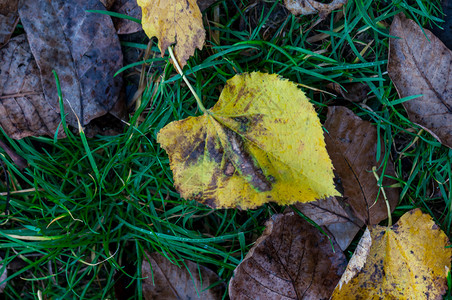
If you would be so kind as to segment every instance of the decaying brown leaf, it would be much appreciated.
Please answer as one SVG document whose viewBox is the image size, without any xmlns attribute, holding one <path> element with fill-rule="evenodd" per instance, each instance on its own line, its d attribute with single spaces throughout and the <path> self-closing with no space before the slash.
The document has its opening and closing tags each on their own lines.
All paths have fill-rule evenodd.
<svg viewBox="0 0 452 300">
<path fill-rule="evenodd" d="M 324 18 L 334 10 L 339 8 L 343 6 L 348 0 L 334 0 L 329 3 L 322 3 L 322 1 L 310 0 L 285 0 L 285 6 L 292 14 L 296 16 L 301 15 L 320 14 L 321 18 Z"/>
<path fill-rule="evenodd" d="M 267 223 L 265 231 L 234 272 L 234 276 L 231 280 L 229 286 L 229 294 L 231 299 L 325 299 L 330 296 L 346 266 L 346 259 L 333 238 L 334 252 L 328 238 L 313 226 L 294 213 L 274 215 Z"/>
<path fill-rule="evenodd" d="M 345 99 L 349 101 L 357 103 L 357 102 L 361 102 L 366 99 L 368 94 L 371 90 L 369 86 L 363 83 L 357 82 L 352 83 L 344 83 L 340 85 L 337 83 L 331 83 L 326 86 L 332 90 L 341 95 Z"/>
<path fill-rule="evenodd" d="M 19 139 L 29 136 L 48 135 L 53 137 L 61 120 L 59 110 L 54 108 L 45 98 L 42 90 L 38 68 L 31 52 L 25 35 L 20 35 L 10 40 L 8 44 L 0 50 L 0 125 L 10 138 Z M 61 129 L 58 136 L 65 135 Z"/>
<path fill-rule="evenodd" d="M 423 96 L 407 101 L 403 103 L 410 120 L 428 129 L 436 135 L 444 145 L 452 148 L 452 52 L 436 37 L 427 29 L 422 30 L 414 21 L 406 19 L 403 14 L 395 16 L 390 31 L 390 35 L 400 37 L 400 39 L 391 39 L 390 44 L 388 68 L 388 72 L 401 98 L 422 94 Z"/>
<path fill-rule="evenodd" d="M 325 226 L 332 234 L 342 250 L 346 249 L 364 224 L 363 222 L 353 215 L 349 208 L 345 204 L 342 197 L 328 197 L 328 198 L 306 203 L 296 203 L 295 207 L 312 220 L 319 226 Z"/>
<path fill-rule="evenodd" d="M 158 37 L 158 46 L 163 56 L 168 47 L 176 43 L 174 51 L 179 64 L 182 68 L 185 66 L 189 57 L 193 55 L 196 48 L 202 49 L 206 35 L 202 20 L 202 14 L 197 4 L 196 0 L 175 0 L 171 1 L 161 0 L 137 0 L 138 5 L 142 8 L 142 25 L 144 30 L 148 37 Z"/>
<path fill-rule="evenodd" d="M 65 112 L 67 116 L 68 123 L 77 128 L 78 124 L 74 112 L 83 126 L 95 118 L 105 114 L 117 103 L 122 81 L 120 76 L 114 77 L 115 72 L 122 67 L 122 54 L 118 38 L 110 17 L 106 15 L 87 12 L 87 10 L 105 10 L 104 6 L 97 0 L 76 0 L 72 1 L 56 0 L 43 1 L 35 0 L 19 0 L 19 13 L 33 54 L 39 67 L 43 89 L 47 104 L 51 105 L 59 112 L 58 95 L 53 70 L 55 70 L 60 80 Z"/>
<path fill-rule="evenodd" d="M 19 20 L 18 9 L 18 0 L 0 0 L 0 48 L 2 48 L 9 40 Z"/>
<path fill-rule="evenodd" d="M 344 107 L 333 106 L 328 108 L 327 120 L 324 125 L 328 132 L 325 137 L 328 152 L 331 158 L 336 171 L 342 182 L 344 190 L 344 197 L 345 203 L 349 205 L 357 217 L 367 224 L 376 224 L 388 217 L 387 207 L 381 191 L 377 201 L 376 201 L 379 190 L 376 179 L 372 171 L 372 167 L 377 167 L 382 163 L 376 161 L 377 141 L 377 129 L 371 123 L 362 120 L 358 117 L 350 110 Z M 395 182 L 386 178 L 382 181 L 385 188 L 385 192 L 392 209 L 397 205 L 399 194 L 398 189 L 386 187 Z M 393 163 L 390 159 L 387 164 L 385 174 L 391 176 L 395 176 Z M 381 147 L 381 157 L 384 157 L 384 147 Z M 381 170 L 377 173 L 380 177 Z"/>
<path fill-rule="evenodd" d="M 111 8 L 111 11 L 123 14 L 141 20 L 142 15 L 141 13 L 141 9 L 138 5 L 136 0 L 116 0 Z M 137 32 L 143 30 L 142 25 L 133 21 L 121 18 L 112 17 L 112 19 L 118 34 L 129 34 Z"/>
<path fill-rule="evenodd" d="M 160 300 L 165 299 L 206 299 L 208 300 L 221 299 L 224 292 L 225 285 L 221 283 L 210 289 L 206 290 L 206 288 L 220 280 L 217 274 L 207 268 L 190 261 L 184 261 L 185 266 L 179 267 L 171 263 L 168 259 L 157 253 L 146 254 L 142 261 L 143 293 L 146 300 L 156 299 Z"/>
<path fill-rule="evenodd" d="M 447 288 L 446 277 L 451 265 L 452 249 L 445 233 L 440 230 L 429 215 L 422 213 L 420 209 L 415 209 L 404 214 L 395 225 L 389 228 L 377 225 L 371 226 L 364 236 L 333 294 L 331 299 L 357 299 L 355 295 L 359 295 L 361 299 L 441 299 Z"/>
</svg>

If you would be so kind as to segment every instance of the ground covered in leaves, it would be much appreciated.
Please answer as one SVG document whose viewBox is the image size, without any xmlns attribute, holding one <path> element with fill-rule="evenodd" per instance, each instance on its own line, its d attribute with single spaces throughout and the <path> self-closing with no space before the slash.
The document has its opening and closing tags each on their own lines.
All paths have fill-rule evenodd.
<svg viewBox="0 0 452 300">
<path fill-rule="evenodd" d="M 143 28 L 138 22 L 142 16 L 135 0 L 98 1 L 29 1 L 0 1 L 0 195 L 1 203 L 0 250 L 1 296 L 10 299 L 44 299 L 72 297 L 87 299 L 154 299 L 165 298 L 240 299 L 249 295 L 272 299 L 282 295 L 291 299 L 324 298 L 343 299 L 345 295 L 413 295 L 440 298 L 451 293 L 452 281 L 450 274 L 452 210 L 452 142 L 451 38 L 438 26 L 450 26 L 450 17 L 444 24 L 441 1 L 373 1 L 367 0 L 297 1 L 173 0 L 154 7 L 150 1 L 137 1 L 143 8 Z M 165 22 L 161 29 L 144 20 L 155 15 L 182 23 Z M 175 59 L 166 49 L 174 43 Z M 178 71 L 177 64 L 184 68 L 185 80 Z M 325 195 L 337 196 L 307 203 Z"/>
</svg>

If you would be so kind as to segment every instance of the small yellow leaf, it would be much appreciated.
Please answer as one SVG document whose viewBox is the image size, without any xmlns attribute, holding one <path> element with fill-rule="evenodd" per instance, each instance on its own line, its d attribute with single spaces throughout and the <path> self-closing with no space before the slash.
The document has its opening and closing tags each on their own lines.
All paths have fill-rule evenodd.
<svg viewBox="0 0 452 300">
<path fill-rule="evenodd" d="M 198 6 L 196 0 L 137 0 L 138 5 L 142 8 L 142 25 L 144 30 L 148 37 L 157 37 L 159 41 L 158 45 L 163 56 L 169 46 L 176 43 L 174 51 L 179 64 L 183 69 L 189 57 L 193 55 L 196 48 L 202 49 L 205 39 L 205 31 L 202 20 L 202 15 Z"/>
<path fill-rule="evenodd" d="M 273 75 L 258 73 L 235 75 L 224 88 L 216 105 L 204 115 L 170 123 L 159 132 L 157 140 L 168 153 L 176 189 L 187 199 L 196 199 L 212 207 L 224 208 L 237 207 L 244 209 L 254 208 L 268 202 L 276 202 L 280 204 L 291 204 L 297 202 L 307 202 L 333 195 L 338 195 L 333 183 L 333 167 L 326 151 L 322 129 L 317 115 L 312 105 L 301 90 L 293 83 Z"/>
<path fill-rule="evenodd" d="M 440 230 L 429 215 L 422 213 L 420 209 L 415 209 L 402 216 L 397 223 L 390 228 L 375 225 L 370 228 L 371 245 L 369 242 L 370 251 L 357 248 L 364 255 L 359 260 L 365 263 L 362 269 L 348 267 L 332 296 L 332 299 L 357 299 L 357 295 L 363 299 L 441 299 L 447 288 L 446 277 L 451 264 L 452 248 L 445 248 L 451 246 L 445 233 Z M 359 269 L 358 274 L 353 273 L 353 269 Z"/>
</svg>

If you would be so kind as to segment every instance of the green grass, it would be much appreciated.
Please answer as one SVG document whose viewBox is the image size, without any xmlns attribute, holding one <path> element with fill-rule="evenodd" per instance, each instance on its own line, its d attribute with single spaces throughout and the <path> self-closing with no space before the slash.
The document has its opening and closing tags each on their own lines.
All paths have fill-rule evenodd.
<svg viewBox="0 0 452 300">
<path fill-rule="evenodd" d="M 144 251 L 157 251 L 178 265 L 182 259 L 189 259 L 213 269 L 227 283 L 234 269 L 263 230 L 265 221 L 273 214 L 283 211 L 283 207 L 272 204 L 251 211 L 213 210 L 198 203 L 181 199 L 174 189 L 167 155 L 156 142 L 156 133 L 169 122 L 200 114 L 194 98 L 168 60 L 157 55 L 145 63 L 162 66 L 146 72 L 148 83 L 139 107 L 132 115 L 121 135 L 88 138 L 64 128 L 69 138 L 59 140 L 49 137 L 37 137 L 14 141 L 0 133 L 2 140 L 28 161 L 29 167 L 21 172 L 1 149 L 0 156 L 9 175 L 11 192 L 10 215 L 1 215 L 0 240 L 0 255 L 9 269 L 4 297 L 11 299 L 66 298 L 88 299 L 113 298 L 115 282 L 123 280 L 137 298 L 141 298 L 141 262 Z M 402 11 L 422 25 L 439 23 L 441 15 L 437 1 L 386 1 L 350 0 L 343 10 L 335 11 L 316 27 L 309 28 L 318 16 L 293 17 L 289 14 L 273 19 L 273 14 L 280 10 L 278 3 L 265 3 L 266 9 L 251 13 L 245 0 L 232 2 L 218 1 L 216 5 L 221 13 L 220 23 L 210 24 L 210 32 L 219 32 L 220 45 L 215 44 L 209 32 L 204 50 L 196 52 L 185 71 L 191 83 L 208 109 L 215 103 L 225 82 L 237 73 L 256 71 L 275 73 L 308 87 L 303 89 L 315 105 L 323 121 L 327 105 L 346 105 L 361 117 L 376 124 L 387 151 L 380 161 L 382 169 L 391 155 L 395 163 L 398 182 L 401 186 L 401 200 L 393 215 L 396 219 L 409 209 L 419 207 L 428 212 L 450 237 L 452 223 L 451 170 L 452 150 L 440 145 L 434 138 L 409 121 L 386 72 L 389 26 L 394 15 Z M 321 91 L 330 83 L 364 82 L 372 88 L 365 105 L 351 104 Z M 5 209 L 6 191 L 5 172 L 0 170 L 1 210 Z M 212 21 L 213 7 L 204 12 Z M 146 45 L 128 43 L 130 47 L 146 48 Z M 159 52 L 154 40 L 153 50 Z"/>
</svg>

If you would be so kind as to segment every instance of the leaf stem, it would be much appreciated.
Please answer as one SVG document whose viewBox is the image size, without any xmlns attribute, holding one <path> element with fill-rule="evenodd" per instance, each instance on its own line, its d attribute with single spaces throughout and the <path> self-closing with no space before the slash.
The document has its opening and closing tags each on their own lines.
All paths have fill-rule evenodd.
<svg viewBox="0 0 452 300">
<path fill-rule="evenodd" d="M 382 186 L 379 182 L 380 179 L 376 171 L 376 167 L 374 165 L 372 168 L 372 171 L 377 181 L 377 184 L 380 189 L 381 190 L 387 207 L 388 213 L 388 228 L 392 226 L 392 218 L 390 205 L 384 190 Z"/>
<path fill-rule="evenodd" d="M 169 49 L 168 50 L 171 58 L 172 58 L 174 66 L 175 66 L 178 72 L 182 77 L 185 82 L 194 96 L 196 100 L 197 104 L 201 111 L 205 114 L 209 114 L 209 113 L 202 103 L 201 100 L 190 83 L 185 75 L 184 75 L 182 70 L 175 56 L 171 46 L 167 48 Z"/>
</svg>

